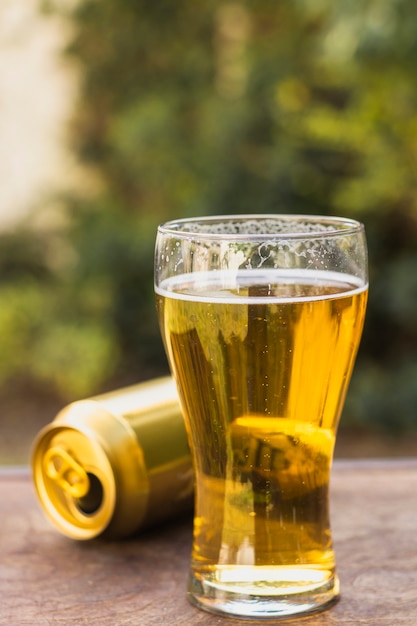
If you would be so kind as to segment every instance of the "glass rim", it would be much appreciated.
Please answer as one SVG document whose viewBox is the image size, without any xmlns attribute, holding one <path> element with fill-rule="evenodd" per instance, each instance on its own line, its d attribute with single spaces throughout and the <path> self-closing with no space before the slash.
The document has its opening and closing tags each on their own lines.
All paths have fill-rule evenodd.
<svg viewBox="0 0 417 626">
<path fill-rule="evenodd" d="M 255 240 L 274 240 L 278 238 L 282 240 L 313 239 L 331 238 L 356 234 L 365 232 L 363 223 L 355 219 L 347 217 L 301 214 L 260 213 L 262 214 L 242 214 L 208 215 L 170 220 L 162 223 L 158 226 L 158 233 L 184 239 L 217 240 L 221 241 L 232 240 L 242 241 Z M 326 230 L 315 230 L 281 231 L 277 228 L 275 232 L 243 232 L 227 233 L 192 230 L 192 224 L 218 224 L 222 222 L 247 221 L 257 221 L 266 220 L 289 223 L 294 222 L 298 223 L 307 222 L 310 226 L 316 224 L 335 228 Z M 186 224 L 189 228 L 185 229 Z"/>
</svg>

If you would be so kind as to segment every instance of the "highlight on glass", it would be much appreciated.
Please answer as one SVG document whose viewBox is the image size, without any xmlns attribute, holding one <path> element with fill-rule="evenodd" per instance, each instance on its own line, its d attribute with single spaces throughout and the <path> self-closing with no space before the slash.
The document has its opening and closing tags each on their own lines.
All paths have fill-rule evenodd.
<svg viewBox="0 0 417 626">
<path fill-rule="evenodd" d="M 159 322 L 168 359 L 178 390 L 193 460 L 196 490 L 193 543 L 188 588 L 189 601 L 203 609 L 219 614 L 250 619 L 280 618 L 322 610 L 337 601 L 339 588 L 329 515 L 329 484 L 336 433 L 362 332 L 368 291 L 366 240 L 363 225 L 354 220 L 335 217 L 288 215 L 240 215 L 184 219 L 163 224 L 158 229 L 155 258 L 155 287 Z"/>
</svg>

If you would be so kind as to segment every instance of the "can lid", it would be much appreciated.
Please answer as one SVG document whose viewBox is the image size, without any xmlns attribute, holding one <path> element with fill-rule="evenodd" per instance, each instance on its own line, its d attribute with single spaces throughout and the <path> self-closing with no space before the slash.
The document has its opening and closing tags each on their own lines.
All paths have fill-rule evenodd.
<svg viewBox="0 0 417 626">
<path fill-rule="evenodd" d="M 138 527 L 146 511 L 149 488 L 141 449 L 134 434 L 124 422 L 104 409 L 96 402 L 88 400 L 71 404 L 58 414 L 57 418 L 40 432 L 34 443 L 32 459 L 33 477 L 38 496 L 48 517 L 61 532 L 74 539 L 90 539 L 102 534 L 122 536 L 129 534 Z"/>
</svg>

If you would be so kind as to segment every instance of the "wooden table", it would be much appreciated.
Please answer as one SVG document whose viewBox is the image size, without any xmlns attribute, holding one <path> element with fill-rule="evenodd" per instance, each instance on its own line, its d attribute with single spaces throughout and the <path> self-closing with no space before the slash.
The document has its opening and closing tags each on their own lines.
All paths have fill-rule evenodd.
<svg viewBox="0 0 417 626">
<path fill-rule="evenodd" d="M 107 543 L 98 540 L 78 543 L 63 536 L 46 521 L 34 494 L 28 470 L 3 470 L 0 475 L 0 626 L 92 625 L 103 626 L 193 626 L 236 625 L 247 626 L 251 622 L 217 617 L 192 607 L 184 597 L 191 541 L 191 518 L 180 520 L 127 541 Z M 343 596 L 337 605 L 324 612 L 292 623 L 310 626 L 414 626 L 417 621 L 417 460 L 389 461 L 335 461 L 332 482 L 332 525 Z M 284 624 L 282 620 L 262 623 Z"/>
</svg>

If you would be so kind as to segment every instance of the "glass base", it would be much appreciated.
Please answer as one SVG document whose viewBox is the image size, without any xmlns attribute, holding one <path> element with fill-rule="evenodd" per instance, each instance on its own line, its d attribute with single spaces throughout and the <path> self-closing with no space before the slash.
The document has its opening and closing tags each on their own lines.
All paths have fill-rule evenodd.
<svg viewBox="0 0 417 626">
<path fill-rule="evenodd" d="M 250 620 L 277 619 L 300 615 L 305 615 L 324 610 L 336 602 L 339 595 L 339 581 L 337 575 L 332 572 L 304 566 L 287 567 L 281 566 L 270 567 L 256 566 L 229 566 L 206 572 L 191 572 L 188 589 L 188 598 L 191 603 L 201 609 L 220 615 Z"/>
</svg>

